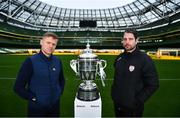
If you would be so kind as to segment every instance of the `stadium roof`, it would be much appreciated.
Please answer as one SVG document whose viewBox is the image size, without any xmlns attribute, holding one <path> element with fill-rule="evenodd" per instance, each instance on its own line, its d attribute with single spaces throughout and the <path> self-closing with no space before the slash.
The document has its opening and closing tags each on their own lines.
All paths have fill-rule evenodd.
<svg viewBox="0 0 180 118">
<path fill-rule="evenodd" d="M 10 24 L 22 26 L 32 28 L 36 28 L 58 30 L 64 31 L 71 30 L 77 31 L 84 29 L 79 27 L 80 21 L 94 21 L 97 23 L 97 27 L 93 28 L 86 28 L 83 30 L 118 30 L 123 29 L 129 27 L 142 27 L 160 20 L 164 19 L 168 22 L 170 21 L 169 18 L 175 14 L 179 14 L 180 8 L 180 0 L 137 0 L 133 2 L 126 5 L 113 8 L 99 9 L 77 9 L 63 8 L 50 5 L 45 3 L 38 0 L 0 0 L 0 21 L 5 21 Z M 179 19 L 179 17 L 176 18 Z"/>
<path fill-rule="evenodd" d="M 129 3 L 131 3 L 136 0 L 39 0 L 50 5 L 56 6 L 62 8 L 80 9 L 100 9 L 113 8 L 123 6 Z"/>
</svg>

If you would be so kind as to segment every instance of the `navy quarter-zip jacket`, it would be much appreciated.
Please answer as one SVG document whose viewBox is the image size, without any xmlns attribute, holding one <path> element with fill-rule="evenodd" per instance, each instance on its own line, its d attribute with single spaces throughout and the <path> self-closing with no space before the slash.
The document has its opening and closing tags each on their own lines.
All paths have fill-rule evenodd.
<svg viewBox="0 0 180 118">
<path fill-rule="evenodd" d="M 39 53 L 32 56 L 26 59 L 22 65 L 17 77 L 14 87 L 14 91 L 21 97 L 30 101 L 28 102 L 31 103 L 32 99 L 32 98 L 36 98 L 36 101 L 39 105 L 44 106 L 49 106 L 56 102 L 58 100 L 59 100 L 60 95 L 63 93 L 65 81 L 64 78 L 62 64 L 60 60 L 56 57 L 52 55 L 49 58 L 47 57 L 40 51 Z"/>
</svg>

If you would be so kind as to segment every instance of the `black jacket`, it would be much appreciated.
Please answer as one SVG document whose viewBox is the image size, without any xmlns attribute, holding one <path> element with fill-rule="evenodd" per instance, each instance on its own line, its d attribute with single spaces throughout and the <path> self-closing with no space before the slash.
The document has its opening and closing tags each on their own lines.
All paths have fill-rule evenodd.
<svg viewBox="0 0 180 118">
<path fill-rule="evenodd" d="M 158 76 L 157 73 L 156 69 L 152 60 L 148 55 L 143 52 L 140 51 L 138 47 L 131 53 L 125 52 L 121 54 L 116 58 L 114 66 L 115 66 L 115 70 L 114 79 L 112 87 L 111 95 L 114 103 L 119 105 L 119 106 L 123 108 L 134 109 L 139 105 L 143 105 L 146 100 L 156 91 L 159 86 Z"/>
</svg>

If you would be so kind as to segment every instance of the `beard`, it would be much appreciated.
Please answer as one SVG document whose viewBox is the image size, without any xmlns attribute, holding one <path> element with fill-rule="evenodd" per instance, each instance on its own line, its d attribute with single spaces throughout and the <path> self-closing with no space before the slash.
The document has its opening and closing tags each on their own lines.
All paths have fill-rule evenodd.
<svg viewBox="0 0 180 118">
<path fill-rule="evenodd" d="M 129 52 L 133 52 L 131 51 L 135 50 L 136 46 L 131 47 L 130 45 L 125 45 L 124 47 L 125 51 Z"/>
</svg>

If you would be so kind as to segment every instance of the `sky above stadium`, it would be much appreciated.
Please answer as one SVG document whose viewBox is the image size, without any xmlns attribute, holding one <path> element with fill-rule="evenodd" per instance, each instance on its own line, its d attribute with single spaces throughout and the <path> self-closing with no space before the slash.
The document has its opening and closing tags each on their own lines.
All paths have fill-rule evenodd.
<svg viewBox="0 0 180 118">
<path fill-rule="evenodd" d="M 136 0 L 39 0 L 41 1 L 48 4 L 59 7 L 64 8 L 80 9 L 100 9 L 109 8 L 113 8 L 125 5 L 129 3 L 131 3 Z"/>
</svg>

